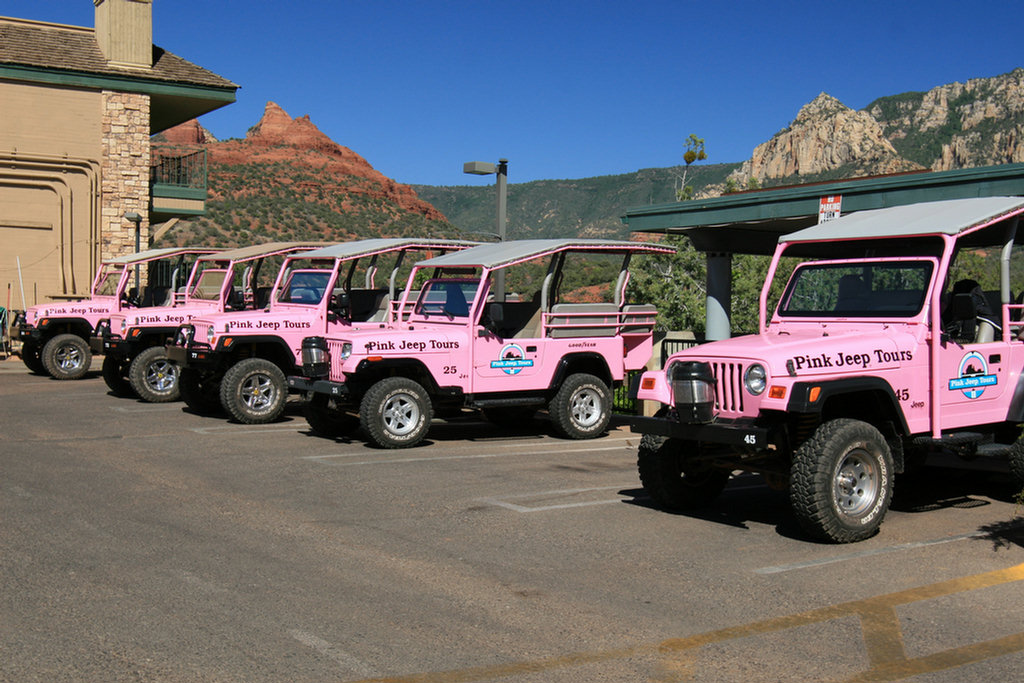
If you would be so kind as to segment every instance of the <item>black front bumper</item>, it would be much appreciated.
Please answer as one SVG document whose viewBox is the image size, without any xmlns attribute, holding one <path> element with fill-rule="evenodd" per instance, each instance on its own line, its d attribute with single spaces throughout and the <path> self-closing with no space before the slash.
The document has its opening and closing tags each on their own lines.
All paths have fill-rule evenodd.
<svg viewBox="0 0 1024 683">
<path fill-rule="evenodd" d="M 337 398 L 347 398 L 350 392 L 348 387 L 345 383 L 335 382 L 324 379 L 320 380 L 296 376 L 288 376 L 287 379 L 289 389 L 295 391 L 310 392 L 324 394 Z"/>
<path fill-rule="evenodd" d="M 39 342 L 42 337 L 42 330 L 36 326 L 25 324 L 20 324 L 13 327 L 11 335 L 12 340 L 19 340 L 23 342 Z"/>
<path fill-rule="evenodd" d="M 170 344 L 165 346 L 167 358 L 181 367 L 214 368 L 218 365 L 224 354 L 205 346 L 196 346 L 192 345 L 185 347 Z"/>
<path fill-rule="evenodd" d="M 738 421 L 719 421 L 707 424 L 688 424 L 669 419 L 656 417 L 632 417 L 629 421 L 631 432 L 656 435 L 673 438 L 730 445 L 758 450 L 766 448 L 771 442 L 768 427 L 756 425 L 750 420 Z"/>
<path fill-rule="evenodd" d="M 133 358 L 144 349 L 143 345 L 138 342 L 123 339 L 118 336 L 101 336 L 93 335 L 90 339 L 90 348 L 94 354 L 113 355 L 129 358 Z"/>
</svg>

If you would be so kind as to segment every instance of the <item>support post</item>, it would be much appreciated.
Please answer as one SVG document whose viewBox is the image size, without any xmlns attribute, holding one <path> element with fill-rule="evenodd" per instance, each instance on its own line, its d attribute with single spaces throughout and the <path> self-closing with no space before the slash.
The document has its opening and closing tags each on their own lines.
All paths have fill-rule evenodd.
<svg viewBox="0 0 1024 683">
<path fill-rule="evenodd" d="M 727 339 L 731 337 L 731 298 L 732 254 L 724 252 L 708 252 L 706 256 L 707 285 L 706 300 L 706 320 L 705 337 L 707 341 L 714 341 Z"/>
</svg>

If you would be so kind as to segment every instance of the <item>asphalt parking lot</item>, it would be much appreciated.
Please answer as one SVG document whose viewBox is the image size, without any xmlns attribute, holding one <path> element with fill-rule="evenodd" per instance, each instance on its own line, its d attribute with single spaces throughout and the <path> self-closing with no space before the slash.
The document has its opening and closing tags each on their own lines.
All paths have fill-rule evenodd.
<svg viewBox="0 0 1024 683">
<path fill-rule="evenodd" d="M 110 396 L 96 371 L 80 382 L 61 382 L 29 374 L 17 360 L 0 365 L 0 681 L 365 681 L 421 683 L 459 681 L 575 682 L 624 681 L 1018 681 L 1024 668 L 1024 520 L 1016 517 L 1015 488 L 1005 473 L 936 469 L 897 482 L 897 497 L 879 535 L 856 545 L 822 545 L 805 540 L 789 512 L 787 498 L 755 477 L 736 477 L 713 508 L 682 516 L 653 509 L 639 485 L 635 468 L 636 437 L 620 426 L 598 440 L 578 442 L 555 439 L 543 420 L 510 432 L 472 418 L 436 423 L 422 447 L 393 451 L 370 448 L 358 437 L 332 441 L 311 435 L 296 403 L 277 424 L 250 426 L 190 414 L 181 403 L 150 404 Z"/>
</svg>

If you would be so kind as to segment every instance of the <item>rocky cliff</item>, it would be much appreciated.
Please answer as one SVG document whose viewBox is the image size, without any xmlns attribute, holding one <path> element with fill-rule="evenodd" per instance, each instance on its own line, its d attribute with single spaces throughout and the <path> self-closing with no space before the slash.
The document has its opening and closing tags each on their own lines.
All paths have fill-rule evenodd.
<svg viewBox="0 0 1024 683">
<path fill-rule="evenodd" d="M 886 174 L 917 170 L 942 170 L 1009 163 L 1024 162 L 1024 68 L 1005 75 L 940 86 L 926 92 L 907 93 L 878 99 L 857 112 L 824 92 L 802 108 L 789 126 L 755 149 L 752 154 L 723 184 L 706 187 L 701 196 L 713 196 L 731 188 L 745 188 L 753 184 L 768 186 Z"/>
<path fill-rule="evenodd" d="M 178 243 L 190 242 L 228 246 L 272 239 L 321 239 L 327 241 L 367 237 L 454 233 L 441 211 L 419 198 L 410 186 L 395 182 L 372 167 L 363 157 L 330 139 L 312 123 L 308 115 L 293 119 L 278 105 L 269 101 L 260 120 L 249 130 L 245 138 L 218 141 L 194 120 L 157 135 L 153 142 L 202 146 L 207 150 L 208 168 L 207 216 L 184 223 L 168 240 Z"/>
</svg>

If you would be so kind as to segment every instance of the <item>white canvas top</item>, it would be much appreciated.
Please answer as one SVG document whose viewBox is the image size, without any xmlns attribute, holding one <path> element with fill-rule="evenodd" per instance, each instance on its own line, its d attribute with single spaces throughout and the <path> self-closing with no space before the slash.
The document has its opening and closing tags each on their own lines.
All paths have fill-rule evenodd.
<svg viewBox="0 0 1024 683">
<path fill-rule="evenodd" d="M 1024 197 L 982 197 L 913 204 L 879 209 L 860 211 L 779 237 L 779 243 L 824 242 L 839 240 L 905 237 L 946 234 L 958 235 L 974 227 L 994 222 L 1024 212 Z"/>
<path fill-rule="evenodd" d="M 491 269 L 502 267 L 523 260 L 567 250 L 618 253 L 675 253 L 675 248 L 660 244 L 628 241 L 588 239 L 537 239 L 535 240 L 518 240 L 484 244 L 467 250 L 451 253 L 422 261 L 416 264 L 421 267 L 481 267 Z"/>
<path fill-rule="evenodd" d="M 375 238 L 337 244 L 293 255 L 294 258 L 314 259 L 319 258 L 327 258 L 350 259 L 381 252 L 394 251 L 408 248 L 441 249 L 468 248 L 480 243 L 471 241 L 423 238 Z"/>
<path fill-rule="evenodd" d="M 203 256 L 198 260 L 219 261 L 238 261 L 254 259 L 271 254 L 302 249 L 314 249 L 328 245 L 321 242 L 273 242 L 237 248 Z"/>
<path fill-rule="evenodd" d="M 104 263 L 115 264 L 131 264 L 164 258 L 177 255 L 200 254 L 209 254 L 223 251 L 222 249 L 216 248 L 200 248 L 178 247 L 170 247 L 147 250 L 120 256 L 105 260 Z"/>
</svg>

